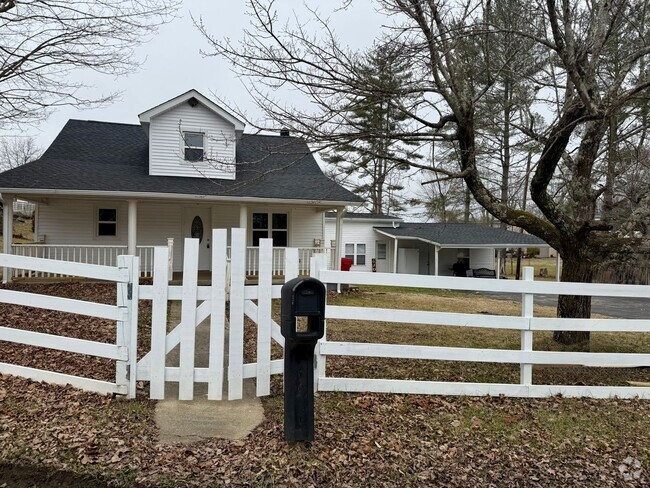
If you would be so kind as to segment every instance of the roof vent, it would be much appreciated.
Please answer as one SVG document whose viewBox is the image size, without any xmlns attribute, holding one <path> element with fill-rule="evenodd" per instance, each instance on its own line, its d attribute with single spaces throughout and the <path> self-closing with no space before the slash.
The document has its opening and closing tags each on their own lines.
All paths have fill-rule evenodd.
<svg viewBox="0 0 650 488">
<path fill-rule="evenodd" d="M 194 107 L 198 105 L 199 103 L 198 99 L 194 97 L 191 97 L 188 101 L 187 103 L 192 107 Z"/>
<path fill-rule="evenodd" d="M 280 136 L 284 137 L 288 137 L 290 136 L 290 132 L 289 129 L 281 129 L 280 132 Z"/>
</svg>

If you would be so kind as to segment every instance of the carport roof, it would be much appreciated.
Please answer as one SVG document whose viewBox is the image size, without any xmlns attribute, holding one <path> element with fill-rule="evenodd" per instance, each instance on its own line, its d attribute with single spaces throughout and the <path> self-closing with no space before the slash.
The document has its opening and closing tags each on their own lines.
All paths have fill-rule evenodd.
<svg viewBox="0 0 650 488">
<path fill-rule="evenodd" d="M 398 227 L 388 227 L 374 226 L 375 230 L 392 238 L 418 240 L 449 248 L 494 247 L 498 248 L 519 247 L 550 247 L 546 242 L 535 236 L 528 234 L 524 234 L 503 229 L 476 224 L 458 223 L 403 223 Z"/>
</svg>

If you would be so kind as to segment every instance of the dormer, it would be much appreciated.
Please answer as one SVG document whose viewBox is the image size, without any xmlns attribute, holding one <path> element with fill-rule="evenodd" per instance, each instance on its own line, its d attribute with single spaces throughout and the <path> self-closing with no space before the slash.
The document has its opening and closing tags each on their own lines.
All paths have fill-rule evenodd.
<svg viewBox="0 0 650 488">
<path fill-rule="evenodd" d="M 245 124 L 196 90 L 193 89 L 146 111 L 139 115 L 139 121 L 149 137 L 149 174 L 159 176 L 175 176 L 222 179 L 235 179 L 236 144 L 244 129 Z"/>
</svg>

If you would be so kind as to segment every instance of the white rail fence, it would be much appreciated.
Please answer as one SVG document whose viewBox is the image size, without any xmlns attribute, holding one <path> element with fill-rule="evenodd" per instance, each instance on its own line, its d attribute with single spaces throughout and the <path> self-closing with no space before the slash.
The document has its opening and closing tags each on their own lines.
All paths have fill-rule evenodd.
<svg viewBox="0 0 650 488">
<path fill-rule="evenodd" d="M 521 330 L 521 350 L 490 349 L 328 341 L 326 335 L 317 348 L 317 365 L 316 382 L 320 391 L 331 391 L 493 396 L 503 395 L 514 397 L 545 397 L 559 394 L 569 397 L 633 397 L 650 398 L 650 387 L 553 385 L 538 385 L 533 383 L 533 365 L 574 365 L 596 367 L 631 367 L 650 366 L 650 354 L 533 351 L 533 335 L 535 331 L 551 331 L 556 330 L 606 332 L 650 332 L 650 320 L 606 319 L 566 319 L 534 317 L 533 310 L 534 295 L 554 294 L 611 297 L 635 297 L 650 298 L 650 287 L 641 285 L 588 284 L 533 281 L 533 267 L 525 268 L 524 281 L 489 280 L 397 274 L 327 271 L 322 266 L 313 274 L 326 283 L 344 283 L 356 285 L 374 285 L 491 292 L 522 293 L 522 317 L 451 313 L 327 305 L 326 319 L 362 320 L 435 326 L 478 327 Z M 518 384 L 476 383 L 331 377 L 326 376 L 327 356 L 346 356 L 520 364 L 520 380 Z"/>
<path fill-rule="evenodd" d="M 127 246 L 121 245 L 74 245 L 40 244 L 12 244 L 12 253 L 18 256 L 35 257 L 60 261 L 107 266 L 117 266 L 118 256 L 127 254 Z M 140 277 L 152 277 L 153 269 L 153 254 L 154 246 L 137 246 L 137 255 L 140 259 Z M 67 273 L 54 273 L 14 268 L 11 277 L 16 278 L 39 278 L 62 277 Z"/>
<path fill-rule="evenodd" d="M 9 327 L 0 327 L 0 340 L 15 343 L 111 359 L 116 361 L 116 382 L 109 382 L 34 368 L 0 362 L 0 374 L 8 374 L 61 385 L 69 384 L 75 387 L 104 394 L 110 393 L 123 394 L 133 398 L 136 390 L 135 369 L 135 353 L 137 346 L 138 286 L 138 258 L 131 256 L 119 256 L 114 266 L 105 266 L 66 262 L 49 259 L 0 254 L 0 267 L 25 269 L 31 272 L 73 276 L 117 282 L 117 305 L 112 305 L 4 289 L 0 290 L 0 303 L 5 303 L 83 315 L 116 321 L 116 344 L 110 344 Z"/>
<path fill-rule="evenodd" d="M 138 285 L 138 257 L 119 256 L 116 267 L 100 266 L 21 256 L 0 255 L 0 266 L 31 271 L 111 280 L 118 283 L 118 303 L 113 306 L 0 290 L 0 301 L 114 319 L 117 324 L 117 341 L 114 346 L 0 327 L 0 339 L 21 343 L 108 357 L 116 360 L 116 382 L 109 383 L 0 363 L 0 372 L 106 392 L 135 394 L 135 380 L 150 382 L 150 398 L 164 399 L 167 382 L 177 382 L 179 400 L 194 399 L 196 383 L 207 383 L 207 397 L 214 400 L 221 399 L 226 384 L 228 399 L 242 399 L 244 379 L 255 378 L 257 396 L 269 395 L 271 375 L 283 373 L 283 359 L 272 359 L 272 342 L 284 347 L 284 339 L 272 314 L 272 301 L 281 297 L 281 285 L 274 285 L 276 252 L 270 239 L 261 240 L 258 252 L 258 285 L 245 287 L 247 256 L 244 229 L 232 229 L 230 259 L 226 229 L 215 229 L 212 234 L 212 283 L 208 286 L 198 286 L 199 242 L 194 239 L 185 239 L 182 285 L 169 285 L 169 248 L 162 245 L 153 251 L 153 285 Z M 650 287 L 638 285 L 581 284 L 533 281 L 532 268 L 526 268 L 523 281 L 474 279 L 397 274 L 329 271 L 327 253 L 314 253 L 310 259 L 311 274 L 329 284 L 375 285 L 521 294 L 522 316 L 489 315 L 326 305 L 326 319 L 391 322 L 403 327 L 413 324 L 519 330 L 521 334 L 520 348 L 516 350 L 329 341 L 326 335 L 315 348 L 315 386 L 320 391 L 374 392 L 452 395 L 502 395 L 516 397 L 573 396 L 650 398 L 650 387 L 619 386 L 552 385 L 534 384 L 533 365 L 573 365 L 593 367 L 631 367 L 650 366 L 650 353 L 605 353 L 536 351 L 532 346 L 535 331 L 572 330 L 603 332 L 650 333 L 650 320 L 596 319 L 565 319 L 534 317 L 534 295 L 550 294 L 650 298 Z M 511 384 L 330 377 L 327 373 L 327 359 L 331 356 L 343 356 L 519 364 L 520 382 Z M 137 362 L 137 299 L 152 300 L 151 346 L 149 352 Z M 285 281 L 298 276 L 302 268 L 299 249 L 285 248 L 283 252 Z M 255 360 L 246 362 L 244 347 L 246 317 L 253 322 L 257 337 Z M 168 332 L 168 305 L 170 301 L 181 301 L 180 319 Z M 200 340 L 206 340 L 209 353 L 207 364 L 196 364 L 196 347 Z M 178 364 L 168 364 L 167 355 L 178 346 Z M 197 327 L 207 327 L 209 335 L 197 335 Z M 228 351 L 228 365 L 224 369 L 224 355 Z"/>
<path fill-rule="evenodd" d="M 314 247 L 309 248 L 297 248 L 298 254 L 298 270 L 300 275 L 308 275 L 310 272 L 310 261 L 313 256 L 323 254 L 328 256 L 328 262 L 331 261 L 332 248 Z M 247 246 L 246 251 L 246 264 L 244 269 L 247 276 L 257 276 L 260 271 L 260 247 Z M 285 253 L 288 248 L 284 247 L 273 247 L 271 267 L 273 276 L 281 276 L 285 274 L 285 264 L 286 260 Z M 231 251 L 231 247 L 228 247 L 228 256 L 230 259 Z"/>
</svg>

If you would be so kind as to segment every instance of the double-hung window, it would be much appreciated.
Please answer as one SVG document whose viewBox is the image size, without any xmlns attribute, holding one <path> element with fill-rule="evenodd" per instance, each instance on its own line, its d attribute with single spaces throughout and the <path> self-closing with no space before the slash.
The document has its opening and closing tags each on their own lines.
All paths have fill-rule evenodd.
<svg viewBox="0 0 650 488">
<path fill-rule="evenodd" d="M 183 131 L 184 155 L 185 161 L 194 162 L 203 160 L 204 156 L 204 135 L 202 132 L 190 131 Z"/>
<path fill-rule="evenodd" d="M 353 260 L 354 265 L 366 265 L 366 244 L 356 243 L 345 243 L 345 257 Z"/>
<path fill-rule="evenodd" d="M 284 213 L 253 213 L 252 224 L 252 246 L 259 246 L 259 240 L 263 238 L 272 238 L 274 247 L 286 247 L 288 244 L 288 214 Z"/>
<path fill-rule="evenodd" d="M 97 237 L 115 237 L 117 234 L 117 208 L 99 208 L 97 215 Z"/>
</svg>

